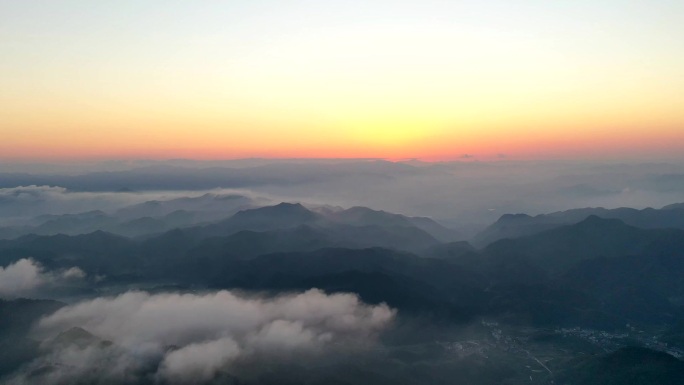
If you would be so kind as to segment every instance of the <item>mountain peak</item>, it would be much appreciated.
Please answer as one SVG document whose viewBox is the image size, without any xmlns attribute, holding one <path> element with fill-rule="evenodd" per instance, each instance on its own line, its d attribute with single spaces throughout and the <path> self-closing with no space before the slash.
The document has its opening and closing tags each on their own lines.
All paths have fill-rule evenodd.
<svg viewBox="0 0 684 385">
<path fill-rule="evenodd" d="M 622 220 L 613 218 L 603 218 L 596 215 L 588 215 L 583 221 L 579 222 L 574 226 L 578 227 L 582 227 L 593 226 L 591 227 L 600 226 L 627 226 Z"/>
<path fill-rule="evenodd" d="M 299 203 L 293 203 L 283 202 L 273 206 L 266 206 L 252 209 L 242 210 L 235 214 L 233 218 L 244 221 L 245 220 L 281 220 L 285 219 L 297 221 L 306 221 L 318 219 L 318 214 L 308 209 Z"/>
<path fill-rule="evenodd" d="M 370 208 L 362 206 L 355 206 L 343 211 L 350 212 L 369 213 L 384 213 L 384 211 L 380 210 L 374 210 Z"/>
<path fill-rule="evenodd" d="M 58 334 L 51 342 L 52 345 L 60 346 L 64 347 L 74 345 L 82 349 L 88 346 L 94 346 L 105 347 L 113 344 L 109 341 L 103 340 L 80 327 L 73 327 Z"/>
<path fill-rule="evenodd" d="M 313 215 L 315 214 L 300 203 L 282 202 L 278 204 L 273 206 L 265 206 L 260 208 L 245 210 L 242 212 L 261 213 L 277 213 L 289 215 L 296 214 Z"/>
<path fill-rule="evenodd" d="M 519 213 L 515 214 L 504 214 L 496 221 L 499 222 L 505 222 L 517 220 L 527 219 L 532 218 L 530 215 L 522 213 Z"/>
<path fill-rule="evenodd" d="M 284 209 L 303 209 L 309 211 L 300 203 L 296 203 L 283 202 L 271 207 L 275 208 Z"/>
</svg>

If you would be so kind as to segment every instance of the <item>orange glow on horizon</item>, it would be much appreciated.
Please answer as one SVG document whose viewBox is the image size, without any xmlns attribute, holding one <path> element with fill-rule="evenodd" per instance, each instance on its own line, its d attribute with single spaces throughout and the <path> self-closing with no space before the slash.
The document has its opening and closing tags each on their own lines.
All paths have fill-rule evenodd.
<svg viewBox="0 0 684 385">
<path fill-rule="evenodd" d="M 93 139 L 81 142 L 54 137 L 51 144 L 29 143 L 25 147 L 0 145 L 1 159 L 18 161 L 41 160 L 170 159 L 186 159 L 209 160 L 252 158 L 269 158 L 418 159 L 426 161 L 444 161 L 470 159 L 576 159 L 645 158 L 679 158 L 684 147 L 684 136 L 679 129 L 664 130 L 656 137 L 637 131 L 629 131 L 618 128 L 604 129 L 588 133 L 565 131 L 561 134 L 552 131 L 545 134 L 527 135 L 498 135 L 498 131 L 494 130 L 477 135 L 467 132 L 463 135 L 445 133 L 441 135 L 384 142 L 378 139 L 370 140 L 348 140 L 343 142 L 327 141 L 323 138 L 313 138 L 308 141 L 290 142 L 284 137 L 279 140 L 269 141 L 267 146 L 257 141 L 235 142 L 210 138 L 194 141 L 189 137 L 164 141 L 145 140 L 129 141 L 114 137 L 100 141 Z"/>
<path fill-rule="evenodd" d="M 445 160 L 460 159 L 464 154 L 496 159 L 499 153 L 515 159 L 588 157 L 595 158 L 684 158 L 684 76 L 683 23 L 672 15 L 684 14 L 681 3 L 645 2 L 621 8 L 596 2 L 496 2 L 496 6 L 474 1 L 454 2 L 362 2 L 358 12 L 345 13 L 350 2 L 314 2 L 305 7 L 269 0 L 258 6 L 249 2 L 213 2 L 200 7 L 190 2 L 144 2 L 133 13 L 120 3 L 103 1 L 83 6 L 68 2 L 8 2 L 0 6 L 1 44 L 4 54 L 0 67 L 0 160 L 147 158 L 232 159 L 254 157 L 279 158 L 365 158 Z"/>
</svg>

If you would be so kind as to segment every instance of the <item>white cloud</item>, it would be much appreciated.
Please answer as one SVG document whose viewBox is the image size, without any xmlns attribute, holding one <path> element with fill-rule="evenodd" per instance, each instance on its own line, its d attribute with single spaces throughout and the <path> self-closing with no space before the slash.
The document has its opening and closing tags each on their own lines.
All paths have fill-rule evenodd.
<svg viewBox="0 0 684 385">
<path fill-rule="evenodd" d="M 87 366 L 74 370 L 73 349 L 69 350 L 69 363 L 62 362 L 58 352 L 49 357 L 54 366 L 72 368 L 68 375 L 77 379 L 85 373 L 99 372 L 99 376 L 118 378 L 134 371 L 129 366 L 131 362 L 156 362 L 154 376 L 158 381 L 184 384 L 211 379 L 220 370 L 230 370 L 232 364 L 241 359 L 276 359 L 297 354 L 317 354 L 364 346 L 372 343 L 375 336 L 391 322 L 396 312 L 383 304 L 373 306 L 362 303 L 354 294 L 327 294 L 314 289 L 303 293 L 277 296 L 272 298 L 248 297 L 225 291 L 202 294 L 151 294 L 143 292 L 128 292 L 116 297 L 95 299 L 68 306 L 41 320 L 36 331 L 48 338 L 73 327 L 81 327 L 102 338 L 113 342 L 106 366 L 103 362 L 91 362 L 93 355 L 86 360 Z M 51 374 L 64 381 L 65 372 L 61 369 L 59 375 Z M 107 372 L 97 368 L 108 366 Z M 47 378 L 44 383 L 51 384 Z"/>
<path fill-rule="evenodd" d="M 159 378 L 167 379 L 171 382 L 182 383 L 190 382 L 193 380 L 209 380 L 219 369 L 238 357 L 241 353 L 241 348 L 232 338 L 227 337 L 202 343 L 191 344 L 169 353 L 165 357 L 161 365 L 159 374 Z"/>
<path fill-rule="evenodd" d="M 46 287 L 62 283 L 68 280 L 84 279 L 86 275 L 79 267 L 74 267 L 61 271 L 47 271 L 38 263 L 32 259 L 28 258 L 23 258 L 5 267 L 0 267 L 0 297 L 6 298 L 10 298 L 33 295 L 39 290 Z"/>
<path fill-rule="evenodd" d="M 0 267 L 0 297 L 12 297 L 20 295 L 24 293 L 29 293 L 39 287 L 46 283 L 46 278 L 43 273 L 41 266 L 31 259 L 22 259 L 5 267 Z"/>
<path fill-rule="evenodd" d="M 82 279 L 86 277 L 86 273 L 81 269 L 77 267 L 72 267 L 62 272 L 61 276 L 65 279 L 69 280 L 72 279 Z"/>
</svg>

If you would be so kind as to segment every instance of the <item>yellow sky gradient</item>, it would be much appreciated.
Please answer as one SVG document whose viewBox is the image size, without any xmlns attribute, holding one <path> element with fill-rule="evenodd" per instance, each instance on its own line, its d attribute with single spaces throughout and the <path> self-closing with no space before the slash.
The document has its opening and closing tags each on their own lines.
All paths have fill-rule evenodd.
<svg viewBox="0 0 684 385">
<path fill-rule="evenodd" d="M 0 62 L 0 159 L 154 158 L 349 157 L 456 159 L 465 154 L 530 158 L 672 155 L 684 151 L 684 29 L 672 10 L 637 2 L 634 9 L 621 9 L 616 1 L 603 6 L 580 2 L 568 9 L 533 2 L 517 8 L 495 1 L 486 6 L 466 2 L 460 7 L 438 1 L 417 5 L 411 2 L 383 3 L 362 7 L 353 11 L 339 9 L 343 3 L 280 2 L 262 1 L 252 7 L 230 3 L 196 6 L 150 2 L 141 7 L 132 2 L 74 6 L 74 2 L 31 2 L 1 5 L 0 45 L 5 60 Z"/>
</svg>

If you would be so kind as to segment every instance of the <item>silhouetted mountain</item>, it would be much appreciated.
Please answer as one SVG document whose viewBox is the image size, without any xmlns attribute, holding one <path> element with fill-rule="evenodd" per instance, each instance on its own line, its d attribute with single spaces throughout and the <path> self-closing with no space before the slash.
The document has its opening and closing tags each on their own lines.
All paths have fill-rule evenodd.
<svg viewBox="0 0 684 385">
<path fill-rule="evenodd" d="M 301 224 L 318 220 L 320 216 L 313 212 L 307 209 L 302 205 L 298 203 L 289 203 L 283 202 L 274 206 L 269 206 L 253 209 L 240 211 L 231 218 L 234 221 L 239 221 L 245 226 L 263 226 L 270 222 L 267 226 L 274 226 L 278 228 L 292 227 L 292 223 Z"/>
<path fill-rule="evenodd" d="M 295 228 L 260 232 L 245 230 L 223 237 L 214 237 L 205 239 L 197 243 L 197 246 L 189 250 L 191 254 L 211 259 L 220 259 L 229 256 L 236 258 L 248 258 L 260 255 L 278 252 L 309 251 L 327 247 L 344 246 L 341 240 L 336 240 L 323 230 L 306 225 L 302 225 Z"/>
<path fill-rule="evenodd" d="M 116 234 L 132 237 L 149 236 L 162 233 L 173 229 L 187 227 L 206 222 L 202 213 L 194 212 L 190 212 L 183 210 L 178 210 L 157 218 L 149 217 L 144 217 L 138 218 L 112 226 L 108 230 Z"/>
<path fill-rule="evenodd" d="M 73 327 L 60 333 L 48 342 L 45 347 L 55 349 L 57 348 L 62 349 L 67 348 L 70 346 L 76 346 L 82 349 L 91 346 L 102 346 L 100 347 L 108 346 L 112 344 L 110 341 L 103 340 L 80 327 Z"/>
<path fill-rule="evenodd" d="M 454 259 L 458 260 L 466 258 L 478 258 L 480 257 L 476 249 L 469 243 L 465 241 L 455 242 L 445 243 L 433 246 L 427 249 L 424 253 L 427 257 L 450 259 Z"/>
<path fill-rule="evenodd" d="M 641 210 L 630 208 L 607 209 L 603 208 L 589 208 L 575 209 L 539 215 L 533 217 L 525 214 L 504 214 L 499 220 L 482 231 L 473 239 L 473 243 L 479 246 L 485 246 L 497 240 L 508 238 L 516 238 L 534 234 L 564 225 L 577 223 L 592 215 L 607 219 L 618 219 L 631 226 L 648 229 L 665 228 L 675 228 L 684 229 L 684 204 L 672 204 L 659 209 L 648 208 Z"/>
<path fill-rule="evenodd" d="M 662 208 L 662 210 L 677 210 L 684 209 L 684 203 L 677 203 L 673 204 L 667 205 Z"/>
<path fill-rule="evenodd" d="M 204 217 L 204 221 L 208 221 L 220 219 L 227 217 L 241 210 L 253 207 L 255 204 L 253 200 L 245 196 L 237 194 L 220 194 L 208 193 L 197 197 L 184 197 L 162 201 L 156 200 L 133 205 L 122 208 L 116 211 L 114 215 L 125 220 L 131 220 L 143 217 L 163 217 L 180 210 L 190 212 L 200 212 Z"/>
<path fill-rule="evenodd" d="M 234 262 L 214 277 L 212 285 L 216 287 L 235 287 L 260 290 L 281 290 L 304 289 L 316 287 L 338 291 L 342 286 L 378 303 L 382 301 L 411 310 L 446 312 L 452 317 L 466 317 L 474 314 L 471 309 L 480 299 L 476 293 L 484 288 L 484 280 L 471 272 L 442 260 L 421 258 L 411 254 L 379 248 L 361 249 L 347 249 L 335 248 L 302 253 L 279 253 L 260 256 L 250 260 Z M 380 278 L 374 284 L 372 278 Z"/>
<path fill-rule="evenodd" d="M 134 237 L 139 235 L 161 233 L 180 226 L 176 226 L 168 227 L 164 220 L 150 217 L 142 217 L 122 223 L 116 226 L 114 230 L 116 233 L 130 237 Z"/>
<path fill-rule="evenodd" d="M 438 241 L 426 232 L 416 227 L 388 227 L 375 225 L 363 226 L 337 225 L 328 225 L 323 228 L 326 233 L 330 234 L 334 239 L 338 239 L 343 243 L 355 247 L 367 247 L 376 246 L 390 248 L 400 250 L 419 251 L 431 246 L 438 244 Z"/>
<path fill-rule="evenodd" d="M 563 223 L 551 218 L 541 217 L 532 217 L 526 214 L 504 214 L 494 223 L 475 236 L 472 240 L 473 244 L 482 247 L 501 239 L 511 239 L 534 234 L 557 227 L 563 224 Z"/>
<path fill-rule="evenodd" d="M 444 226 L 429 218 L 423 217 L 408 217 L 409 220 L 413 225 L 426 232 L 438 240 L 444 242 L 451 242 L 463 239 L 463 236 L 456 230 Z"/>
<path fill-rule="evenodd" d="M 278 205 L 240 211 L 228 219 L 212 225 L 192 227 L 181 230 L 174 230 L 137 241 L 101 231 L 73 236 L 61 234 L 49 236 L 30 235 L 11 240 L 0 241 L 0 262 L 7 264 L 22 258 L 32 257 L 49 267 L 65 267 L 69 264 L 78 266 L 90 273 L 112 277 L 125 274 L 143 275 L 149 278 L 162 279 L 176 269 L 178 264 L 185 265 L 202 260 L 208 266 L 223 263 L 221 259 L 246 258 L 275 252 L 292 251 L 310 251 L 327 247 L 367 248 L 377 246 L 403 250 L 418 251 L 438 244 L 437 240 L 402 216 L 376 212 L 366 209 L 356 210 L 376 216 L 375 222 L 380 224 L 367 225 L 367 220 L 347 220 L 358 225 L 345 224 L 342 220 L 333 221 L 298 204 L 282 203 Z M 132 234 L 166 226 L 163 221 L 152 218 L 142 218 L 126 223 L 126 230 Z M 184 217 L 184 212 L 174 212 L 168 215 Z M 389 222 L 381 219 L 390 218 Z"/>
<path fill-rule="evenodd" d="M 382 247 L 400 250 L 421 250 L 426 247 L 437 243 L 433 238 L 418 229 L 409 227 L 389 228 L 377 226 L 351 226 L 335 224 L 329 224 L 324 226 L 301 225 L 295 228 L 290 228 L 259 232 L 247 230 L 240 231 L 225 237 L 211 237 L 194 243 L 195 247 L 187 252 L 192 255 L 216 259 L 228 255 L 239 258 L 248 258 L 260 255 L 278 252 L 311 251 L 323 248 L 337 247 L 356 248 Z"/>
<path fill-rule="evenodd" d="M 601 311 L 621 317 L 626 320 L 650 323 L 671 322 L 682 315 L 682 302 L 679 298 L 684 297 L 684 285 L 681 281 L 684 271 L 684 231 L 676 229 L 641 229 L 627 225 L 617 219 L 603 219 L 592 216 L 579 223 L 561 227 L 527 237 L 497 241 L 483 250 L 486 256 L 484 264 L 490 276 L 501 282 L 511 280 L 521 283 L 535 282 L 569 289 L 588 294 L 601 304 Z"/>
<path fill-rule="evenodd" d="M 366 207 L 353 207 L 349 209 L 333 212 L 326 216 L 331 220 L 353 226 L 371 226 L 396 227 L 416 227 L 424 231 L 439 240 L 447 242 L 458 239 L 458 235 L 456 231 L 447 228 L 429 218 L 423 217 L 408 217 L 403 215 L 390 213 L 383 211 L 373 210 Z"/>
<path fill-rule="evenodd" d="M 57 215 L 42 215 L 30 220 L 33 225 L 13 226 L 7 226 L 0 229 L 0 239 L 12 239 L 26 234 L 47 235 L 65 234 L 70 235 L 89 233 L 98 230 L 106 230 L 120 223 L 116 218 L 112 217 L 101 211 L 97 210 L 82 213 Z"/>
<path fill-rule="evenodd" d="M 684 316 L 684 283 L 681 278 L 684 274 L 684 258 L 681 253 L 674 255 L 648 255 L 628 256 L 620 258 L 595 258 L 581 262 L 559 278 L 558 284 L 590 293 L 602 303 L 605 311 L 622 316 L 634 322 L 651 323 L 673 322 Z"/>
<path fill-rule="evenodd" d="M 254 207 L 256 203 L 252 199 L 241 195 L 231 194 L 218 194 L 208 193 L 198 197 L 185 197 L 162 201 L 150 201 L 121 208 L 112 213 L 106 213 L 100 210 L 96 210 L 73 214 L 55 214 L 43 215 L 27 220 L 26 224 L 11 226 L 0 227 L 0 239 L 12 239 L 26 234 L 49 235 L 65 234 L 69 235 L 86 234 L 99 230 L 130 237 L 146 236 L 165 232 L 175 228 L 195 226 L 214 222 L 228 217 L 243 209 Z"/>
<path fill-rule="evenodd" d="M 506 239 L 492 243 L 483 250 L 485 254 L 504 256 L 523 256 L 533 264 L 551 272 L 557 272 L 564 271 L 582 261 L 600 257 L 612 258 L 647 254 L 651 255 L 668 250 L 673 250 L 680 242 L 684 246 L 684 230 L 672 229 L 642 229 L 627 225 L 622 221 L 615 219 L 603 219 L 596 216 L 590 216 L 583 221 L 573 225 L 566 225 L 534 235 L 513 239 Z"/>
<path fill-rule="evenodd" d="M 452 320 L 464 320 L 476 315 L 489 315 L 516 324 L 612 327 L 617 324 L 624 325 L 625 318 L 615 317 L 602 311 L 600 304 L 591 294 L 572 288 L 556 288 L 542 283 L 508 284 L 491 285 L 488 275 L 493 272 L 484 270 L 476 271 L 460 264 L 445 260 L 419 257 L 414 255 L 380 248 L 364 249 L 317 249 L 312 252 L 278 253 L 260 256 L 247 260 L 225 260 L 222 268 L 213 265 L 200 275 L 206 276 L 219 271 L 211 281 L 214 287 L 277 291 L 288 290 L 304 290 L 315 287 L 331 291 L 347 291 L 358 293 L 365 301 L 385 302 L 407 312 L 442 317 Z M 186 272 L 198 266 L 188 266 L 180 270 Z"/>
<path fill-rule="evenodd" d="M 96 252 L 104 252 L 113 253 L 122 251 L 133 246 L 134 242 L 124 237 L 102 231 L 96 231 L 88 234 L 82 234 L 70 236 L 62 234 L 49 236 L 29 235 L 21 237 L 15 240 L 6 240 L 0 241 L 0 249 L 7 246 L 20 247 L 29 247 L 33 250 L 42 250 L 52 252 L 67 249 L 71 251 Z"/>
<path fill-rule="evenodd" d="M 402 215 L 389 213 L 383 211 L 375 210 L 365 207 L 361 207 L 357 206 L 344 210 L 333 212 L 328 215 L 329 218 L 335 221 L 350 225 L 365 226 L 369 225 L 392 226 L 411 226 L 412 224 L 408 218 Z"/>
<path fill-rule="evenodd" d="M 626 325 L 630 321 L 619 314 L 607 312 L 601 305 L 600 301 L 595 298 L 594 293 L 585 291 L 572 287 L 565 287 L 548 282 L 540 283 L 531 281 L 522 283 L 511 283 L 495 284 L 487 288 L 488 300 L 486 311 L 503 323 L 517 325 L 530 325 L 550 327 L 555 326 L 571 327 L 578 326 L 607 330 Z"/>
<path fill-rule="evenodd" d="M 189 228 L 184 230 L 189 236 L 198 240 L 213 237 L 227 236 L 242 231 L 264 232 L 280 231 L 305 226 L 313 229 L 327 239 L 325 244 L 329 246 L 342 245 L 349 247 L 360 247 L 379 246 L 416 251 L 437 244 L 437 240 L 425 231 L 412 223 L 410 218 L 399 215 L 376 211 L 365 208 L 357 208 L 326 214 L 317 213 L 299 204 L 281 203 L 277 205 L 240 211 L 228 219 L 209 225 Z M 270 236 L 263 235 L 264 240 Z"/>
<path fill-rule="evenodd" d="M 5 239 L 13 239 L 19 237 L 23 235 L 30 234 L 34 227 L 26 226 L 5 226 L 0 228 L 0 240 Z"/>
<path fill-rule="evenodd" d="M 280 229 L 292 228 L 303 225 L 312 225 L 323 219 L 323 216 L 307 209 L 299 203 L 293 204 L 284 202 L 277 205 L 239 211 L 231 217 L 225 220 L 209 225 L 188 229 L 188 232 L 199 238 L 205 238 L 213 236 L 226 236 L 241 230 L 262 231 L 266 231 Z"/>
<path fill-rule="evenodd" d="M 102 232 L 73 236 L 26 236 L 13 240 L 0 241 L 0 260 L 4 266 L 21 258 L 32 257 L 50 269 L 78 266 L 90 274 L 103 275 L 114 281 L 163 281 L 188 285 L 212 285 L 222 287 L 239 287 L 263 290 L 302 289 L 316 285 L 333 290 L 356 285 L 370 298 L 397 301 L 405 292 L 424 301 L 423 311 L 434 305 L 436 309 L 459 308 L 465 313 L 504 316 L 509 322 L 539 324 L 623 325 L 630 321 L 650 323 L 671 322 L 681 313 L 679 298 L 684 298 L 684 286 L 680 278 L 684 273 L 684 231 L 675 229 L 639 229 L 613 219 L 603 219 L 593 216 L 577 224 L 564 226 L 531 236 L 495 242 L 480 253 L 465 242 L 442 244 L 401 217 L 359 210 L 364 215 L 371 214 L 378 225 L 355 226 L 333 221 L 298 204 L 279 205 L 244 211 L 221 224 L 225 231 L 243 226 L 279 228 L 263 231 L 241 230 L 222 236 L 206 236 L 206 227 L 179 229 L 138 241 Z M 371 277 L 378 273 L 382 279 L 376 291 L 372 290 Z M 399 251 L 416 249 L 423 257 Z M 369 220 L 353 216 L 353 223 L 365 223 Z M 323 285 L 327 277 L 335 284 Z M 411 308 L 418 309 L 417 302 L 411 302 Z M 378 219 L 389 218 L 389 223 Z"/>
<path fill-rule="evenodd" d="M 35 221 L 43 222 L 32 230 L 35 234 L 46 235 L 59 234 L 57 233 L 68 234 L 77 234 L 87 232 L 91 232 L 100 229 L 105 229 L 117 223 L 116 219 L 99 210 L 75 214 L 53 215 L 46 215 L 35 218 Z"/>
<path fill-rule="evenodd" d="M 107 271 L 111 273 L 129 271 L 139 264 L 140 260 L 136 252 L 137 243 L 127 238 L 101 231 L 97 231 L 93 233 L 71 236 L 61 234 L 49 236 L 28 235 L 12 240 L 0 240 L 0 263 L 6 265 L 19 259 L 30 257 L 49 267 L 71 267 L 75 265 L 88 272 L 94 272 Z"/>
</svg>

